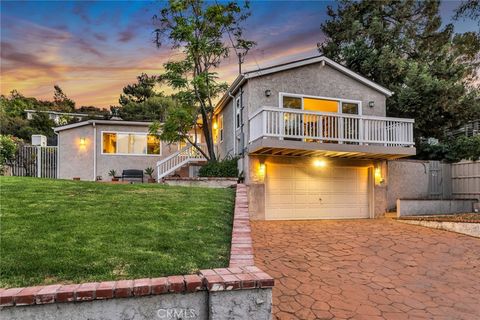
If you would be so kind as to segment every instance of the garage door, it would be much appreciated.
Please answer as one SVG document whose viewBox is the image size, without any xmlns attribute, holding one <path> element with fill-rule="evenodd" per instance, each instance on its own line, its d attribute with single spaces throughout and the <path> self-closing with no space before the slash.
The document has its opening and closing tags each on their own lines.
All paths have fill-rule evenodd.
<svg viewBox="0 0 480 320">
<path fill-rule="evenodd" d="M 270 164 L 266 168 L 266 196 L 265 207 L 266 219 L 273 220 L 286 219 L 332 219 L 369 218 L 368 187 L 368 168 L 354 167 L 332 167 L 316 168 L 310 165 L 301 166 L 288 164 Z"/>
</svg>

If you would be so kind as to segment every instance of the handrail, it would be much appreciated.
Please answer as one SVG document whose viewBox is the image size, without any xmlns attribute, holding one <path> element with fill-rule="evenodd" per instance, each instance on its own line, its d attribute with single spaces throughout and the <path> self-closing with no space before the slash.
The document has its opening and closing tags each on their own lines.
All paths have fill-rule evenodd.
<svg viewBox="0 0 480 320">
<path fill-rule="evenodd" d="M 324 116 L 340 117 L 347 118 L 365 119 L 378 120 L 395 121 L 413 123 L 416 121 L 414 119 L 404 118 L 389 117 L 385 117 L 366 115 L 358 115 L 339 113 L 333 113 L 313 111 L 307 110 L 303 110 L 284 108 L 273 107 L 267 106 L 262 106 L 259 110 L 255 111 L 252 115 L 248 116 L 250 121 L 252 119 L 260 113 L 264 111 L 269 111 L 289 113 L 306 114 Z"/>
<path fill-rule="evenodd" d="M 203 155 L 197 148 L 190 144 L 188 144 L 180 150 L 165 158 L 157 162 L 157 178 L 159 182 L 164 177 L 173 172 L 179 168 L 190 162 L 206 160 L 206 159 Z M 202 151 L 206 151 L 206 145 L 201 144 L 200 147 Z"/>
<path fill-rule="evenodd" d="M 249 141 L 268 137 L 282 139 L 300 139 L 311 142 L 338 143 L 377 144 L 387 146 L 399 146 L 410 147 L 414 145 L 413 132 L 414 119 L 408 119 L 357 115 L 321 112 L 269 107 L 262 107 L 250 117 L 249 124 L 250 132 Z"/>
</svg>

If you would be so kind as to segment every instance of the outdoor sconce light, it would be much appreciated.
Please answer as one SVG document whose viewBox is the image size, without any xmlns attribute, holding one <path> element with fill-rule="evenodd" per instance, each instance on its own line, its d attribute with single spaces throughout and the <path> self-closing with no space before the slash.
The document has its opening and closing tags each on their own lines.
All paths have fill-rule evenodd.
<svg viewBox="0 0 480 320">
<path fill-rule="evenodd" d="M 263 160 L 261 160 L 258 167 L 258 177 L 259 181 L 263 181 L 265 177 L 266 170 L 266 166 Z"/>
<path fill-rule="evenodd" d="M 85 146 L 86 142 L 86 138 L 85 137 L 81 137 L 80 140 L 80 146 Z"/>
<path fill-rule="evenodd" d="M 374 170 L 374 174 L 375 184 L 378 185 L 382 184 L 384 181 L 384 177 L 383 179 L 381 167 L 380 165 L 377 165 Z"/>
<path fill-rule="evenodd" d="M 369 101 L 368 104 L 369 107 L 372 108 L 375 106 L 374 101 Z"/>
<path fill-rule="evenodd" d="M 266 97 L 270 97 L 271 95 L 271 91 L 272 90 L 269 89 L 265 90 L 265 95 Z"/>
<path fill-rule="evenodd" d="M 213 125 L 213 129 L 216 130 L 218 129 L 218 125 L 216 121 L 214 121 Z"/>
</svg>

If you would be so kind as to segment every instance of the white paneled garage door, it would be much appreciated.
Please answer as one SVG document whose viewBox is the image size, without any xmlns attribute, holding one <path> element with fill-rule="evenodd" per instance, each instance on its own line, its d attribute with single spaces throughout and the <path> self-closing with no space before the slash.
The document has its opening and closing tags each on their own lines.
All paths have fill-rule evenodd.
<svg viewBox="0 0 480 320">
<path fill-rule="evenodd" d="M 362 167 L 331 167 L 317 168 L 310 165 L 274 164 L 269 162 L 266 167 L 266 196 L 265 207 L 266 219 L 270 220 L 309 219 L 331 219 L 364 218 L 369 218 L 368 173 L 368 168 Z"/>
</svg>

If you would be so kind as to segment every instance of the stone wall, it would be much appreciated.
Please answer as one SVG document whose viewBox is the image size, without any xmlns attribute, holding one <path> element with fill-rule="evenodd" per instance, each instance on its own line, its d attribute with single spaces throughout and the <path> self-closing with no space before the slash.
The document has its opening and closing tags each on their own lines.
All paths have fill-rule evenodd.
<svg viewBox="0 0 480 320">
<path fill-rule="evenodd" d="M 461 200 L 438 200 L 416 199 L 406 200 L 408 199 L 399 199 L 397 202 L 397 217 L 406 216 L 436 215 L 443 214 L 468 213 L 473 212 L 473 207 L 477 200 L 469 200 L 465 199 Z"/>
<path fill-rule="evenodd" d="M 218 188 L 223 188 L 232 187 L 236 185 L 238 180 L 237 178 L 227 178 L 205 177 L 168 177 L 164 179 L 164 183 L 168 185 L 177 186 L 201 187 Z"/>
</svg>

